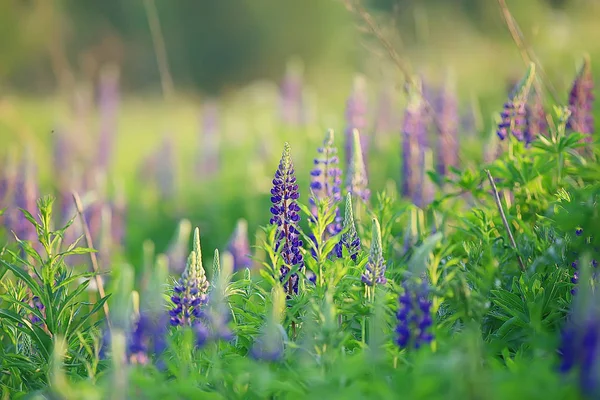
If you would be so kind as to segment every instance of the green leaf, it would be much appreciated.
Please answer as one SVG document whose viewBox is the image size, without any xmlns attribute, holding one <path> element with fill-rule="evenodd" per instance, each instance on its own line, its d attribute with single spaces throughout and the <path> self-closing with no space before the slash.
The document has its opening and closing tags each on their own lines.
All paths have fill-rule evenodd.
<svg viewBox="0 0 600 400">
<path fill-rule="evenodd" d="M 43 353 L 43 357 L 47 360 L 49 359 L 52 346 L 52 341 L 49 335 L 43 330 L 26 319 L 11 311 L 4 309 L 0 309 L 0 317 L 5 318 L 14 322 L 15 322 L 14 327 L 18 330 L 23 332 L 31 337 Z"/>
<path fill-rule="evenodd" d="M 41 298 L 43 297 L 41 291 L 41 289 L 37 282 L 31 278 L 27 272 L 23 269 L 17 266 L 13 265 L 2 259 L 0 259 L 0 264 L 4 265 L 8 269 L 17 277 L 26 283 L 26 285 L 32 290 L 33 294 Z"/>
</svg>

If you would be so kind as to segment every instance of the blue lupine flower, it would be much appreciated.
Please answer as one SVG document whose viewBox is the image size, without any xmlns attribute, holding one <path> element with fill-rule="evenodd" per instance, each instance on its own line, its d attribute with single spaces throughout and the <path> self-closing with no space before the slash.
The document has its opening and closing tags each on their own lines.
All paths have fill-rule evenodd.
<svg viewBox="0 0 600 400">
<path fill-rule="evenodd" d="M 322 156 L 314 159 L 315 166 L 311 173 L 311 182 L 310 186 L 312 193 L 309 199 L 312 214 L 314 218 L 318 218 L 317 203 L 328 198 L 331 202 L 331 206 L 335 208 L 335 218 L 333 222 L 327 226 L 326 233 L 329 236 L 333 236 L 342 231 L 342 221 L 338 205 L 341 200 L 341 169 L 338 167 L 339 161 L 337 154 L 337 148 L 333 146 L 334 136 L 334 131 L 329 129 L 322 146 L 317 150 Z"/>
<path fill-rule="evenodd" d="M 166 314 L 152 315 L 147 312 L 142 312 L 139 317 L 129 338 L 128 349 L 128 359 L 131 364 L 139 364 L 143 365 L 148 364 L 152 355 L 158 356 L 163 353 L 167 346 L 166 338 L 168 330 L 166 321 L 168 317 Z"/>
<path fill-rule="evenodd" d="M 591 63 L 589 57 L 585 57 L 584 62 L 573 84 L 569 97 L 569 108 L 571 113 L 566 127 L 577 132 L 588 134 L 588 142 L 592 139 L 591 135 L 594 129 L 594 123 L 592 109 L 594 99 L 593 90 L 594 82 L 591 67 Z"/>
<path fill-rule="evenodd" d="M 370 196 L 370 191 L 368 188 L 368 180 L 365 163 L 363 157 L 363 155 L 360 144 L 360 136 L 359 131 L 355 129 L 353 132 L 354 143 L 352 156 L 347 173 L 347 181 L 346 188 L 347 192 L 352 194 L 363 201 L 368 203 Z"/>
<path fill-rule="evenodd" d="M 526 105 L 529 94 L 535 75 L 535 64 L 531 63 L 526 74 L 520 82 L 514 87 L 513 92 L 509 95 L 509 99 L 505 102 L 503 110 L 501 113 L 501 121 L 498 125 L 497 134 L 500 140 L 505 140 L 511 133 L 518 141 L 524 141 L 527 128 L 527 112 Z"/>
<path fill-rule="evenodd" d="M 300 219 L 299 212 L 300 208 L 296 202 L 299 197 L 298 187 L 296 180 L 293 164 L 290 154 L 290 146 L 286 141 L 280 163 L 273 180 L 273 184 L 271 201 L 273 205 L 270 210 L 273 216 L 270 220 L 270 223 L 277 226 L 275 250 L 276 252 L 280 251 L 284 262 L 280 270 L 280 278 L 282 281 L 292 268 L 297 265 L 302 269 L 304 264 L 303 257 L 300 250 L 303 244 L 299 237 L 300 233 L 298 226 Z M 289 277 L 288 281 L 283 284 L 287 294 L 298 293 L 298 275 L 295 273 Z"/>
<path fill-rule="evenodd" d="M 345 214 L 343 228 L 344 232 L 341 237 L 340 241 L 335 245 L 335 251 L 338 258 L 343 258 L 343 248 L 346 248 L 352 260 L 355 262 L 361 247 L 361 242 L 355 227 L 353 215 L 352 201 L 352 197 L 350 193 L 346 194 Z"/>
<path fill-rule="evenodd" d="M 501 114 L 501 121 L 498 126 L 497 134 L 500 140 L 505 140 L 511 132 L 520 142 L 524 140 L 524 134 L 527 127 L 526 112 L 526 103 L 520 100 L 516 102 L 512 100 L 508 100 L 504 105 L 504 108 Z"/>
<path fill-rule="evenodd" d="M 597 398 L 600 393 L 600 382 L 599 378 L 600 358 L 600 314 L 598 308 L 597 298 L 594 295 L 585 310 L 581 310 L 576 306 L 561 333 L 561 343 L 558 349 L 561 357 L 559 367 L 559 371 L 566 374 L 575 369 L 577 370 L 580 388 L 583 393 L 591 398 Z"/>
<path fill-rule="evenodd" d="M 384 284 L 388 281 L 385 277 L 386 264 L 382 252 L 382 245 L 380 225 L 376 218 L 373 218 L 372 223 L 373 224 L 372 231 L 372 239 L 368 261 L 366 265 L 366 270 L 362 277 L 362 282 L 369 286 L 374 286 L 377 284 Z"/>
<path fill-rule="evenodd" d="M 395 331 L 397 335 L 396 342 L 400 348 L 407 348 L 412 347 L 416 349 L 425 344 L 430 343 L 433 339 L 433 335 L 429 331 L 432 325 L 431 306 L 431 302 L 428 298 L 428 287 L 426 283 L 419 285 L 412 285 L 407 282 L 403 283 L 404 292 L 400 295 L 399 300 L 400 305 L 396 315 L 398 322 Z"/>
<path fill-rule="evenodd" d="M 182 325 L 192 325 L 194 319 L 198 318 L 201 312 L 201 307 L 206 304 L 208 298 L 207 293 L 209 288 L 209 284 L 202 263 L 202 255 L 201 251 L 199 230 L 197 227 L 194 233 L 194 240 L 193 249 L 189 256 L 186 268 L 180 279 L 174 287 L 171 300 L 175 306 L 169 312 L 171 325 L 175 326 Z"/>
</svg>

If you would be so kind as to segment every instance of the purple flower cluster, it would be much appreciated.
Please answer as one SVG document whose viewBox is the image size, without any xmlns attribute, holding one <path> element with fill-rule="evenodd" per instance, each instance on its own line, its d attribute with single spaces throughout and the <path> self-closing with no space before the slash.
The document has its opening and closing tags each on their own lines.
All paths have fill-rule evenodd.
<svg viewBox="0 0 600 400">
<path fill-rule="evenodd" d="M 504 108 L 501 114 L 501 121 L 498 125 L 497 134 L 500 140 L 505 140 L 511 132 L 519 141 L 524 141 L 527 127 L 527 116 L 526 103 L 522 101 L 510 99 L 504 104 Z"/>
<path fill-rule="evenodd" d="M 443 89 L 439 91 L 431 103 L 432 103 L 437 119 L 437 127 L 439 135 L 438 144 L 438 158 L 437 169 L 439 173 L 443 175 L 447 173 L 450 167 L 456 167 L 458 164 L 458 132 L 459 124 L 458 101 L 454 92 L 448 84 Z M 417 132 L 422 131 L 424 127 L 417 128 Z"/>
<path fill-rule="evenodd" d="M 373 226 L 372 235 L 372 240 L 367 264 L 365 273 L 361 277 L 363 283 L 368 286 L 374 286 L 377 284 L 383 285 L 387 283 L 387 279 L 385 277 L 386 264 L 383 255 L 381 233 L 379 222 L 374 217 L 372 221 Z"/>
<path fill-rule="evenodd" d="M 562 331 L 561 338 L 561 343 L 559 347 L 560 360 L 559 371 L 565 374 L 577 369 L 579 381 L 579 386 L 582 392 L 591 398 L 597 398 L 600 394 L 600 382 L 598 379 L 598 368 L 599 364 L 598 353 L 600 349 L 600 315 L 598 308 L 598 298 L 593 295 L 587 308 L 582 310 L 578 307 L 571 312 L 571 315 Z"/>
<path fill-rule="evenodd" d="M 150 358 L 153 354 L 157 356 L 163 353 L 167 346 L 167 341 L 168 325 L 166 321 L 168 317 L 166 314 L 162 314 L 157 317 L 146 313 L 141 313 L 128 340 L 128 359 L 131 364 L 138 364 L 145 365 L 149 363 Z"/>
<path fill-rule="evenodd" d="M 202 265 L 202 257 L 200 245 L 199 229 L 197 227 L 194 234 L 194 244 L 193 249 L 188 258 L 187 264 L 186 268 L 179 281 L 174 286 L 171 300 L 175 307 L 169 311 L 171 325 L 176 326 L 193 325 L 195 319 L 201 317 L 201 307 L 207 303 L 208 299 L 207 293 L 209 288 L 209 283 L 206 278 L 205 271 Z"/>
<path fill-rule="evenodd" d="M 171 300 L 174 304 L 174 308 L 169 311 L 171 325 L 176 326 L 192 325 L 194 318 L 198 318 L 201 314 L 201 307 L 207 303 L 207 292 L 209 284 L 203 274 L 199 274 L 196 262 L 197 256 L 193 250 L 188 258 L 188 265 L 182 276 L 173 289 L 173 293 Z"/>
<path fill-rule="evenodd" d="M 594 130 L 594 123 L 592 109 L 594 99 L 593 88 L 594 86 L 590 60 L 586 57 L 582 66 L 574 82 L 569 95 L 569 108 L 571 112 L 567 125 L 568 128 L 574 131 L 587 134 L 591 134 L 586 138 L 591 142 L 591 136 Z"/>
<path fill-rule="evenodd" d="M 285 276 L 290 272 L 291 268 L 298 265 L 301 270 L 304 264 L 303 256 L 300 250 L 303 244 L 299 237 L 300 233 L 298 226 L 300 219 L 298 212 L 301 210 L 296 201 L 299 197 L 298 186 L 290 153 L 290 146 L 286 141 L 280 163 L 273 180 L 273 187 L 271 190 L 271 199 L 272 205 L 271 210 L 272 216 L 270 223 L 277 226 L 275 250 L 276 252 L 280 251 L 284 262 L 280 270 L 280 278 L 282 282 Z M 298 293 L 298 274 L 293 273 L 283 285 L 287 294 Z"/>
<path fill-rule="evenodd" d="M 428 298 L 428 287 L 426 283 L 419 285 L 413 285 L 403 282 L 404 293 L 399 297 L 399 308 L 396 314 L 398 322 L 395 331 L 397 335 L 396 342 L 400 348 L 407 348 L 412 347 L 416 349 L 425 344 L 430 343 L 433 339 L 433 335 L 428 331 L 432 325 L 431 306 L 431 302 Z"/>
<path fill-rule="evenodd" d="M 326 233 L 329 236 L 333 236 L 342 231 L 342 220 L 339 209 L 338 204 L 341 200 L 341 178 L 342 172 L 338 166 L 339 160 L 337 153 L 337 148 L 333 146 L 334 138 L 333 130 L 329 129 L 323 143 L 323 147 L 318 148 L 318 153 L 323 156 L 314 159 L 315 168 L 311 172 L 311 182 L 310 186 L 312 193 L 309 199 L 312 214 L 315 219 L 318 217 L 317 205 L 319 201 L 326 199 L 331 201 L 331 206 L 335 208 L 335 218 L 333 222 L 327 226 Z"/>
</svg>

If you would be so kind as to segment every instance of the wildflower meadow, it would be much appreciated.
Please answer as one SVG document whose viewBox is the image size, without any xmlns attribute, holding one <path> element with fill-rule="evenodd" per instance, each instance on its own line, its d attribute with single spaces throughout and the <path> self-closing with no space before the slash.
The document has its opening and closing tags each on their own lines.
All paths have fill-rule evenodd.
<svg viewBox="0 0 600 400">
<path fill-rule="evenodd" d="M 192 107 L 172 98 L 130 100 L 124 93 L 125 80 L 115 65 L 103 65 L 93 86 L 76 87 L 68 118 L 42 118 L 23 134 L 11 104 L 13 97 L 0 98 L 0 132 L 22 133 L 21 140 L 0 145 L 0 399 L 600 399 L 600 298 L 596 290 L 600 243 L 600 154 L 594 81 L 600 62 L 590 51 L 570 61 L 578 67 L 560 71 L 566 90 L 556 84 L 532 51 L 515 39 L 513 50 L 528 55 L 511 66 L 519 73 L 482 108 L 474 107 L 449 74 L 436 81 L 425 73 L 406 73 L 402 52 L 383 39 L 373 16 L 353 0 L 338 5 L 387 49 L 391 67 L 400 71 L 403 81 L 381 80 L 354 72 L 344 85 L 342 107 L 323 107 L 304 79 L 302 62 L 290 61 L 279 82 L 262 82 L 232 97 L 205 97 Z M 194 122 L 191 136 L 177 137 L 177 125 L 159 122 L 163 111 Z M 64 114 L 63 105 L 31 102 L 29 113 Z M 506 16 L 507 28 L 517 23 Z"/>
</svg>

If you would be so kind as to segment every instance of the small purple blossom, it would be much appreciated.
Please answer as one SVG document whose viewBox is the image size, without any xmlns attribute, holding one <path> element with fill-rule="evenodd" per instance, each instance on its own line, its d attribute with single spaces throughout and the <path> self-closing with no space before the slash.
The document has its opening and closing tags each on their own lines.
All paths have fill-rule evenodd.
<svg viewBox="0 0 600 400">
<path fill-rule="evenodd" d="M 588 142 L 592 140 L 591 134 L 594 132 L 594 123 L 592 111 L 594 98 L 593 89 L 594 85 L 590 59 L 586 57 L 582 66 L 572 86 L 569 96 L 569 109 L 571 113 L 567 124 L 567 128 L 580 133 L 589 134 L 587 138 Z"/>
<path fill-rule="evenodd" d="M 598 369 L 600 365 L 600 315 L 596 296 L 592 295 L 591 300 L 583 310 L 580 306 L 582 299 L 576 299 L 574 308 L 562 331 L 559 350 L 560 358 L 559 372 L 566 374 L 575 369 L 577 370 L 580 388 L 583 393 L 591 398 L 597 398 L 600 393 L 600 382 L 598 378 Z"/>
<path fill-rule="evenodd" d="M 334 221 L 327 226 L 325 234 L 329 237 L 338 234 L 342 228 L 342 219 L 340 215 L 338 204 L 341 200 L 341 177 L 342 173 L 338 166 L 339 160 L 337 153 L 337 148 L 333 145 L 334 139 L 334 135 L 333 130 L 329 129 L 323 143 L 323 147 L 318 148 L 318 152 L 321 156 L 314 159 L 315 166 L 311 173 L 311 182 L 310 187 L 311 191 L 311 195 L 309 199 L 312 214 L 315 219 L 318 217 L 317 203 L 326 199 L 330 200 L 330 204 L 335 210 L 335 214 Z"/>
<path fill-rule="evenodd" d="M 405 281 L 402 286 L 404 290 L 399 299 L 400 305 L 396 314 L 397 320 L 397 325 L 395 331 L 397 336 L 396 343 L 400 348 L 407 348 L 412 347 L 417 349 L 423 345 L 430 343 L 433 339 L 433 335 L 429 331 L 433 323 L 431 313 L 431 302 L 428 298 L 429 289 L 425 282 L 420 285 L 412 284 L 412 285 Z"/>
<path fill-rule="evenodd" d="M 139 317 L 128 339 L 128 359 L 131 364 L 138 364 L 145 365 L 149 363 L 152 356 L 159 356 L 163 353 L 167 346 L 166 336 L 168 331 L 166 320 L 168 316 L 162 313 L 158 316 L 154 316 L 146 312 L 142 312 Z"/>
<path fill-rule="evenodd" d="M 170 318 L 170 324 L 174 326 L 190 326 L 201 314 L 201 307 L 207 303 L 208 299 L 207 293 L 209 288 L 209 283 L 206 278 L 205 271 L 202 264 L 202 255 L 200 245 L 200 239 L 199 230 L 197 227 L 194 234 L 194 244 L 193 249 L 188 258 L 187 265 L 179 281 L 174 285 L 171 300 L 174 306 L 169 312 Z"/>
<path fill-rule="evenodd" d="M 280 163 L 273 180 L 273 187 L 271 191 L 271 201 L 273 205 L 270 210 L 273 216 L 270 220 L 270 224 L 278 226 L 275 236 L 275 251 L 280 252 L 284 262 L 280 270 L 280 277 L 282 281 L 294 266 L 298 265 L 301 270 L 304 264 L 303 256 L 300 250 L 303 244 L 299 237 L 300 233 L 298 226 L 300 219 L 299 213 L 301 209 L 296 202 L 299 197 L 298 186 L 290 153 L 290 146 L 286 141 Z M 298 273 L 293 273 L 284 284 L 285 291 L 290 295 L 298 292 Z"/>
<path fill-rule="evenodd" d="M 526 115 L 527 117 L 526 103 L 522 101 L 509 100 L 504 104 L 504 108 L 501 114 L 501 121 L 498 125 L 497 134 L 500 140 L 505 140 L 511 132 L 519 141 L 524 141 L 525 137 L 525 132 L 527 128 L 527 122 Z"/>
</svg>

